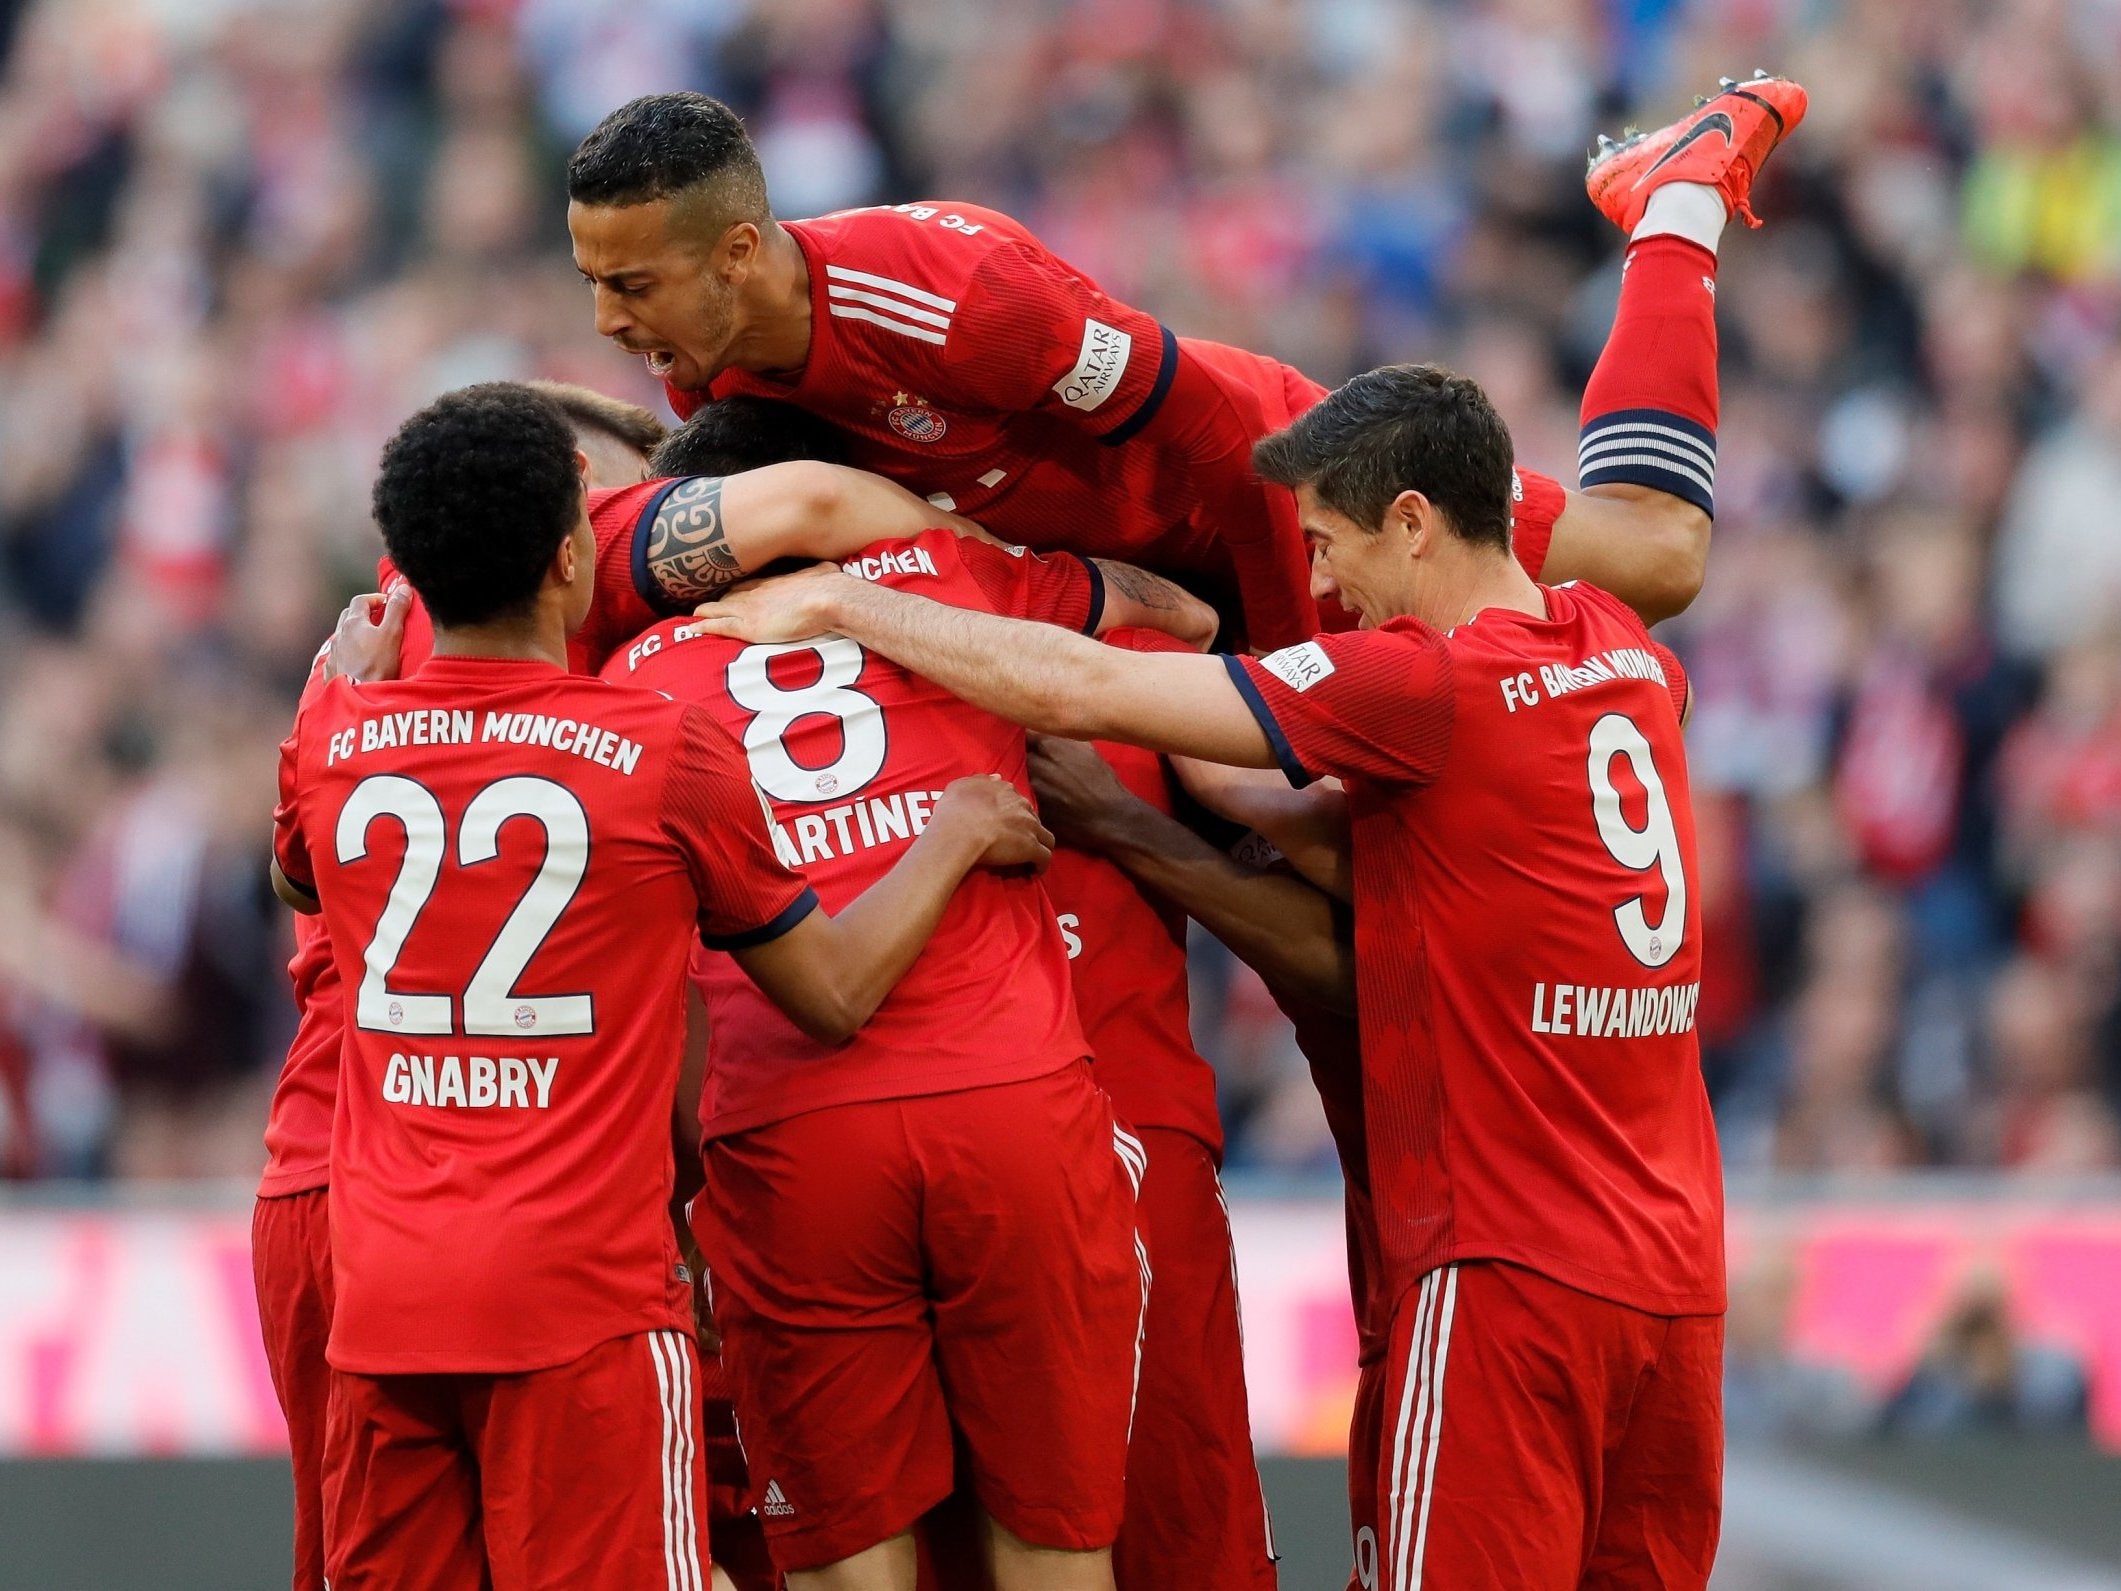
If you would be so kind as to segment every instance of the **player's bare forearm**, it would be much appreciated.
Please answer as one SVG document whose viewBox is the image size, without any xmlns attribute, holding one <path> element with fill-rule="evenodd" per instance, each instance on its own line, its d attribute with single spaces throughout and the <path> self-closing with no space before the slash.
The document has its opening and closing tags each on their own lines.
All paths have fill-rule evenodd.
<svg viewBox="0 0 2121 1591">
<path fill-rule="evenodd" d="M 1278 992 L 1343 1013 L 1354 1014 L 1356 1001 L 1352 925 L 1346 912 L 1322 891 L 1296 877 L 1247 869 L 1175 820 L 1130 796 L 1128 805 L 1111 810 L 1097 826 L 1093 844 L 1141 886 L 1169 900 L 1202 925 Z"/>
<path fill-rule="evenodd" d="M 1569 492 L 1538 579 L 1549 586 L 1576 579 L 1602 588 L 1633 607 L 1646 623 L 1655 623 L 1684 611 L 1699 593 L 1704 578 L 1711 533 L 1710 516 L 1684 499 L 1644 486 L 1614 483 Z"/>
<path fill-rule="evenodd" d="M 754 642 L 782 641 L 830 633 L 844 634 L 943 686 L 966 701 L 1031 729 L 1075 739 L 1108 739 L 1252 767 L 1274 766 L 1273 749 L 1218 658 L 1182 653 L 1145 654 L 1121 651 L 1053 626 L 965 610 L 848 577 L 835 569 L 820 568 L 750 587 L 699 615 L 702 630 Z"/>
<path fill-rule="evenodd" d="M 1273 845 L 1302 877 L 1340 902 L 1353 901 L 1352 833 L 1345 794 L 1336 781 L 1320 781 L 1299 791 L 1279 772 L 1235 768 L 1179 757 L 1170 765 L 1191 796 L 1210 811 L 1256 832 Z"/>
<path fill-rule="evenodd" d="M 1157 630 L 1200 652 L 1213 644 L 1221 620 L 1212 606 L 1170 581 L 1129 564 L 1101 559 L 1092 559 L 1104 583 L 1105 600 L 1096 631 L 1100 636 L 1116 629 L 1135 627 Z"/>
<path fill-rule="evenodd" d="M 667 492 L 645 532 L 644 562 L 651 580 L 673 612 L 684 612 L 782 558 L 842 559 L 877 541 L 909 538 L 938 527 L 991 540 L 974 522 L 939 509 L 891 481 L 863 471 L 817 461 L 793 461 L 720 477 L 689 477 Z"/>
<path fill-rule="evenodd" d="M 824 1043 L 839 1043 L 852 1036 L 871 1016 L 927 945 L 960 881 L 976 866 L 1042 868 L 1050 858 L 1052 837 L 1037 820 L 1035 810 L 1013 785 L 990 775 L 956 780 L 936 803 L 928 825 L 888 873 L 835 917 L 816 910 L 781 937 L 733 953 L 740 966 L 807 1035 Z"/>
</svg>

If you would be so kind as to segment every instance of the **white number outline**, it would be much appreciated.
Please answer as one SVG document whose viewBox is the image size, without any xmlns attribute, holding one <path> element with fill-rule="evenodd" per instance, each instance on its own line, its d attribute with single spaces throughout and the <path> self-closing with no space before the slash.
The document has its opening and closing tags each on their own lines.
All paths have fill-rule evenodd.
<svg viewBox="0 0 2121 1591">
<path fill-rule="evenodd" d="M 732 659 L 725 673 L 725 687 L 733 702 L 752 714 L 742 738 L 754 780 L 773 799 L 790 804 L 813 805 L 843 800 L 869 785 L 882 771 L 889 756 L 889 732 L 882 705 L 855 686 L 866 666 L 867 656 L 857 642 L 842 636 L 826 636 L 798 642 L 750 645 Z M 808 768 L 795 761 L 784 739 L 797 720 L 814 715 L 834 717 L 841 725 L 843 747 L 839 758 L 821 768 Z M 768 669 L 775 658 L 806 652 L 818 657 L 821 673 L 811 684 L 791 689 L 774 684 Z"/>
<path fill-rule="evenodd" d="M 1667 889 L 1664 916 L 1654 925 L 1647 921 L 1644 895 L 1633 896 L 1613 909 L 1616 927 L 1630 955 L 1645 967 L 1662 968 L 1677 954 L 1685 938 L 1688 889 L 1680 843 L 1669 800 L 1650 745 L 1637 724 L 1623 713 L 1607 713 L 1594 723 L 1589 734 L 1588 775 L 1595 823 L 1608 853 L 1622 866 L 1638 874 L 1657 867 Z M 1611 777 L 1611 763 L 1616 756 L 1625 756 L 1648 796 L 1645 826 L 1638 830 L 1626 822 L 1619 792 Z"/>
<path fill-rule="evenodd" d="M 589 993 L 529 996 L 514 993 L 516 983 L 578 892 L 590 855 L 588 815 L 572 791 L 550 779 L 513 775 L 482 788 L 467 806 L 458 836 L 457 861 L 472 867 L 499 856 L 499 833 L 512 818 L 527 817 L 539 822 L 546 843 L 539 871 L 519 898 L 462 992 L 465 1036 L 493 1036 L 531 1030 L 543 1037 L 581 1036 L 595 1032 L 593 998 Z M 356 786 L 342 806 L 336 829 L 336 850 L 341 866 L 366 859 L 368 828 L 380 817 L 396 817 L 406 835 L 405 852 L 363 956 L 364 972 L 355 1003 L 355 1025 L 364 1030 L 423 1035 L 455 1034 L 455 996 L 392 990 L 387 981 L 436 885 L 446 844 L 446 818 L 436 797 L 424 785 L 399 775 L 373 775 Z M 528 1013 L 529 1022 L 515 1021 L 518 1009 Z"/>
</svg>

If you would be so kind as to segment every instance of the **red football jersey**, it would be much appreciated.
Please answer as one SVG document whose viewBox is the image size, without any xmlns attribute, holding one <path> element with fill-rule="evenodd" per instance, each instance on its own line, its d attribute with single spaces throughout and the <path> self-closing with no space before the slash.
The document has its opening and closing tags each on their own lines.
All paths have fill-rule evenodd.
<svg viewBox="0 0 2121 1591">
<path fill-rule="evenodd" d="M 815 905 L 815 896 L 777 861 L 738 747 L 699 709 L 531 662 L 437 656 L 413 678 L 362 687 L 335 679 L 299 717 L 293 750 L 282 761 L 275 853 L 289 878 L 319 893 L 349 1013 L 333 1139 L 331 1214 L 337 1303 L 328 1357 L 337 1368 L 369 1374 L 525 1370 L 561 1363 L 614 1336 L 652 1329 L 690 1330 L 691 1308 L 667 1211 L 673 1180 L 669 1125 L 682 1031 L 681 986 L 694 929 L 727 945 L 783 933 Z"/>
<path fill-rule="evenodd" d="M 1465 1258 L 1507 1259 L 1599 1296 L 1658 1313 L 1717 1312 L 1724 1301 L 1721 1173 L 1693 1024 L 1702 955 L 1693 830 L 1680 720 L 1686 686 L 1679 663 L 1617 599 L 1584 585 L 1546 589 L 1547 619 L 1490 608 L 1446 634 L 1407 619 L 1229 664 L 1292 780 L 1334 774 L 1347 782 L 1355 850 L 1357 960 L 1368 1155 L 1383 1253 L 1395 1289 L 1437 1265 Z"/>
<path fill-rule="evenodd" d="M 286 1195 L 326 1185 L 329 1181 L 330 1135 L 344 1017 L 342 994 L 329 935 L 320 915 L 296 918 L 297 950 L 289 965 L 299 1021 L 271 1101 L 265 1137 L 269 1160 L 258 1190 L 261 1197 Z M 618 490 L 594 490 L 588 496 L 599 559 L 591 611 L 582 631 L 569 642 L 574 671 L 593 674 L 611 647 L 653 621 L 657 612 L 639 592 L 646 575 L 638 570 L 638 530 L 676 481 L 660 480 Z M 408 613 L 399 669 L 401 677 L 412 675 L 433 653 L 433 626 L 417 594 Z M 402 578 L 386 556 L 378 563 L 378 589 L 388 592 Z M 301 701 L 306 706 L 322 685 L 322 652 Z"/>
<path fill-rule="evenodd" d="M 852 438 L 852 461 L 944 502 L 1016 543 L 1118 558 L 1176 571 L 1236 573 L 1253 633 L 1278 643 L 1315 629 L 1303 544 L 1290 493 L 1261 483 L 1250 467 L 1250 444 L 1314 403 L 1324 390 L 1277 361 L 1219 345 L 1178 338 L 1148 315 L 1112 299 L 1008 217 L 976 206 L 924 203 L 856 210 L 786 224 L 806 255 L 812 303 L 811 344 L 803 370 L 791 381 L 729 370 L 712 383 L 713 396 L 750 393 L 791 400 L 834 422 Z M 672 406 L 689 416 L 702 396 L 672 389 Z"/>
<path fill-rule="evenodd" d="M 1191 1043 L 1185 913 L 1142 892 L 1117 865 L 1099 855 L 1059 846 L 1045 878 L 1071 958 L 1077 1009 L 1094 1058 L 1095 1076 L 1129 1126 L 1173 1129 L 1194 1135 L 1220 1162 L 1223 1146 L 1215 1073 Z M 1137 747 L 1096 741 L 1095 746 L 1130 792 L 1168 816 L 1173 808 L 1169 773 L 1162 757 Z M 1156 631 L 1125 629 L 1107 635 L 1108 643 L 1135 651 L 1187 650 L 1182 644 Z"/>
<path fill-rule="evenodd" d="M 1311 407 L 1326 390 L 1289 366 L 1239 348 L 1174 335 L 1150 316 L 1114 300 L 1010 217 L 977 206 L 924 200 L 783 223 L 802 248 L 811 278 L 811 346 L 804 366 L 791 380 L 732 370 L 714 379 L 710 395 L 753 394 L 793 401 L 833 422 L 851 438 L 851 462 L 897 481 L 1023 545 L 1109 557 L 1179 574 L 1235 574 L 1254 646 L 1289 645 L 1318 629 L 1319 613 L 1308 594 L 1308 561 L 1291 493 L 1262 483 L 1251 468 L 1251 445 Z M 1552 479 L 1521 474 L 1517 533 L 1542 561 L 1563 494 Z M 668 388 L 675 412 L 689 417 L 704 395 Z"/>
<path fill-rule="evenodd" d="M 328 1185 L 331 1129 L 344 1024 L 343 999 L 333 948 L 321 915 L 296 915 L 294 925 L 296 949 L 288 967 L 299 1018 L 273 1092 L 264 1137 L 268 1160 L 257 1191 L 260 1197 L 280 1197 Z M 298 712 L 307 709 L 324 690 L 324 649 L 320 649 L 301 697 Z M 295 729 L 281 747 L 282 762 L 294 754 Z"/>
<path fill-rule="evenodd" d="M 832 911 L 843 909 L 899 859 L 952 779 L 998 773 L 1029 793 L 1024 732 L 843 637 L 757 647 L 700 633 L 686 620 L 658 625 L 611 659 L 606 677 L 646 685 L 706 708 L 745 748 L 784 862 L 803 873 Z M 979 871 L 960 885 L 928 947 L 863 1029 L 845 1045 L 824 1046 L 802 1034 L 723 954 L 695 957 L 695 977 L 711 1017 L 702 1121 L 706 1136 L 724 1136 L 832 1105 L 963 1089 L 1042 1076 L 1089 1053 L 1072 999 L 1067 956 L 1051 903 L 1038 879 Z M 842 566 L 867 579 L 966 607 L 1093 630 L 1101 603 L 1101 583 L 1093 567 L 1072 556 L 1045 559 L 936 530 L 911 541 L 880 543 Z"/>
</svg>

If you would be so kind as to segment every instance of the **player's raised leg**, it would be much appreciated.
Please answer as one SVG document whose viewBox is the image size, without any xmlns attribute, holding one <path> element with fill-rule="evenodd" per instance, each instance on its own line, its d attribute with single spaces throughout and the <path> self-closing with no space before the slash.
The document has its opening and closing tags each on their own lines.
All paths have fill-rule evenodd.
<svg viewBox="0 0 2121 1591">
<path fill-rule="evenodd" d="M 1535 573 L 1549 584 L 1580 577 L 1620 595 L 1652 621 L 1682 610 L 1700 588 L 1713 508 L 1719 394 L 1715 308 L 1718 248 L 1731 216 L 1757 226 L 1750 202 L 1753 184 L 1770 153 L 1802 122 L 1806 92 L 1790 80 L 1764 77 L 1733 83 L 1670 126 L 1615 143 L 1606 138 L 1591 159 L 1586 188 L 1595 205 L 1630 237 L 1614 326 L 1583 394 L 1579 451 L 1579 491 L 1568 494 Z M 1527 477 L 1519 534 L 1545 534 L 1538 507 L 1554 500 L 1541 478 Z"/>
</svg>

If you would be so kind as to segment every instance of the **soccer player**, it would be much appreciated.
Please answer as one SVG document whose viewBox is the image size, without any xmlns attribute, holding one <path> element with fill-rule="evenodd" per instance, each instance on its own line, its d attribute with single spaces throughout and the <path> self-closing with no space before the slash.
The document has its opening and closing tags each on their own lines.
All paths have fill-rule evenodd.
<svg viewBox="0 0 2121 1591">
<path fill-rule="evenodd" d="M 728 107 L 696 93 L 640 98 L 614 111 L 579 146 L 569 166 L 569 223 L 577 265 L 593 287 L 598 331 L 647 361 L 683 415 L 711 396 L 747 393 L 786 398 L 830 420 L 851 437 L 851 462 L 912 486 L 1016 543 L 1110 556 L 1177 576 L 1236 579 L 1249 646 L 1289 645 L 1319 627 L 1292 498 L 1253 473 L 1250 446 L 1322 397 L 1324 389 L 1273 359 L 1172 333 L 1152 318 L 1111 298 L 1006 215 L 944 200 L 856 210 L 798 222 L 773 217 L 756 153 Z M 1635 259 L 1621 317 L 1647 316 L 1627 366 L 1586 393 L 1583 492 L 1526 470 L 1515 476 L 1515 533 L 1529 563 L 1547 580 L 1581 578 L 1642 591 L 1656 618 L 1681 610 L 1698 590 L 1708 542 L 1715 411 L 1714 236 L 1697 205 L 1678 223 L 1659 211 L 1652 227 L 1686 226 L 1711 240 L 1661 264 L 1662 244 Z M 1700 186 L 1708 145 L 1686 148 L 1643 192 L 1681 172 Z M 1779 83 L 1751 92 L 1793 125 L 1800 111 Z M 1748 180 L 1766 150 L 1745 139 Z"/>
<path fill-rule="evenodd" d="M 713 936 L 811 1037 L 843 1040 L 875 1010 L 940 919 L 955 886 L 972 868 L 1042 865 L 1049 841 L 1023 798 L 999 780 L 962 781 L 940 794 L 925 832 L 886 879 L 835 918 L 776 859 L 737 747 L 697 709 L 566 674 L 567 640 L 589 611 L 595 552 L 574 438 L 552 401 L 512 384 L 451 393 L 405 424 L 385 451 L 374 503 L 388 549 L 436 623 L 435 654 L 413 679 L 375 686 L 333 680 L 299 716 L 275 822 L 274 882 L 291 904 L 323 909 L 351 1006 L 332 1149 L 333 1377 L 326 1446 L 327 1575 L 332 1586 L 702 1587 L 690 1288 L 665 1215 L 673 1172 L 666 1124 L 677 1071 L 680 980 L 692 931 Z"/>
<path fill-rule="evenodd" d="M 962 890 L 914 970 L 851 1045 L 822 1049 L 773 1015 L 722 956 L 698 966 L 711 1029 L 702 1122 L 709 1185 L 695 1208 L 764 1529 L 793 1586 L 912 1586 L 917 1568 L 913 1524 L 952 1493 L 958 1442 L 990 1527 L 988 1558 L 998 1587 L 1111 1585 L 1109 1551 L 1126 1500 L 1127 1439 L 1147 1277 L 1134 1229 L 1144 1152 L 1099 1089 L 1070 989 L 1067 935 L 1037 882 L 983 879 Z M 774 817 L 780 851 L 831 903 L 865 885 L 903 846 L 934 788 L 969 771 L 1025 781 L 1023 732 L 842 639 L 744 648 L 680 622 L 657 626 L 614 658 L 606 674 L 703 704 L 744 744 Z M 1047 559 L 940 531 L 869 547 L 845 564 L 859 576 L 981 609 L 1096 633 L 1117 624 L 1157 623 L 1204 646 L 1215 628 L 1211 609 L 1142 571 L 1065 554 Z M 666 467 L 703 468 L 684 445 L 731 440 L 708 409 L 657 457 Z"/>
<path fill-rule="evenodd" d="M 298 1013 L 298 1026 L 274 1090 L 265 1133 L 268 1162 L 259 1185 L 252 1232 L 253 1274 L 268 1365 L 289 1432 L 295 1503 L 293 1591 L 324 1591 L 321 1462 L 329 1371 L 324 1352 L 331 1319 L 332 1290 L 326 1201 L 331 1130 L 345 1007 L 328 934 L 320 916 L 301 915 L 295 919 L 296 952 L 289 965 Z M 526 384 L 551 399 L 567 419 L 592 489 L 616 489 L 645 479 L 647 454 L 665 436 L 664 424 L 648 411 L 585 388 L 550 381 Z M 373 628 L 385 617 L 375 598 L 362 598 L 342 618 L 342 629 Z M 324 687 L 328 643 L 319 653 L 300 703 L 305 708 Z M 402 642 L 395 629 L 380 638 L 395 660 Z M 403 598 L 388 621 L 401 627 L 408 613 Z M 417 661 L 429 650 L 424 619 Z"/>
<path fill-rule="evenodd" d="M 1146 897 L 1101 855 L 1061 849 L 1044 880 L 1071 963 L 1075 1002 L 1099 1083 L 1147 1155 L 1137 1217 L 1157 1279 L 1150 1295 L 1128 1459 L 1126 1518 L 1112 1553 L 1118 1591 L 1202 1580 L 1233 1591 L 1274 1585 L 1271 1536 L 1251 1443 L 1231 1238 L 1219 1180 L 1222 1140 L 1213 1070 L 1191 1045 L 1183 916 Z M 658 470 L 708 475 L 837 451 L 838 439 L 806 412 L 773 400 L 736 396 L 706 404 L 657 451 Z M 1209 639 L 1211 616 L 1164 582 L 1125 566 L 1103 565 L 1100 627 L 1108 643 L 1138 650 L 1197 649 Z M 1097 749 L 1141 797 L 1169 810 L 1171 794 L 1163 760 L 1138 748 L 1108 742 Z M 930 710 L 943 717 L 970 711 L 950 702 Z"/>
<path fill-rule="evenodd" d="M 1045 733 L 1110 738 L 1240 766 L 1281 767 L 1293 782 L 1340 777 L 1351 813 L 1365 1126 L 1390 1322 L 1385 1442 L 1350 1459 L 1377 1472 L 1380 1584 L 1539 1588 L 1608 1583 L 1705 1586 L 1720 1516 L 1721 1180 L 1693 1025 L 1701 949 L 1684 751 L 1685 674 L 1628 607 L 1595 587 L 1536 585 L 1509 552 L 1509 434 L 1477 385 L 1431 367 L 1397 365 L 1353 379 L 1257 451 L 1260 473 L 1295 489 L 1315 556 L 1313 590 L 1359 611 L 1366 627 L 1254 659 L 1116 655 L 1055 630 L 974 614 L 817 570 L 735 595 L 697 624 L 760 644 L 829 631 L 892 657 L 980 705 Z"/>
</svg>

